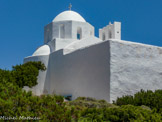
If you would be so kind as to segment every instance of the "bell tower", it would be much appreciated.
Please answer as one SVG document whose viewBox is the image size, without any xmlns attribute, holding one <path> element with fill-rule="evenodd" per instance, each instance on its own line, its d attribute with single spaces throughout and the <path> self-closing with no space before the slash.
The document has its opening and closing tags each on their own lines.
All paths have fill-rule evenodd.
<svg viewBox="0 0 162 122">
<path fill-rule="evenodd" d="M 117 39 L 121 40 L 121 22 L 114 22 L 114 24 L 111 24 L 111 22 L 108 23 L 110 24 L 105 27 L 101 29 L 99 29 L 99 38 L 104 41 L 104 40 L 113 39 Z"/>
</svg>

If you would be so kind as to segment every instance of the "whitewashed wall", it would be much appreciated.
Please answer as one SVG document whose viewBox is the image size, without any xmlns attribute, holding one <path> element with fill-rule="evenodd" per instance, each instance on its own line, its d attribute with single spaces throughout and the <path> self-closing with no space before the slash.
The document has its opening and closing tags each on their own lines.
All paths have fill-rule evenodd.
<svg viewBox="0 0 162 122">
<path fill-rule="evenodd" d="M 78 49 L 75 51 L 68 53 L 64 53 L 67 49 L 62 49 L 52 53 L 48 56 L 34 56 L 25 58 L 23 62 L 32 61 L 43 61 L 47 67 L 47 76 L 45 72 L 40 72 L 38 78 L 38 85 L 32 88 L 32 91 L 37 95 L 41 95 L 42 93 L 51 94 L 55 93 L 61 95 L 72 95 L 72 100 L 80 96 L 91 97 L 98 99 L 104 99 L 111 102 L 117 98 L 123 95 L 132 95 L 142 89 L 149 90 L 162 89 L 162 48 L 160 47 L 153 46 L 136 43 L 126 41 L 118 40 L 110 40 L 108 41 L 103 41 L 87 47 Z M 47 61 L 49 57 L 49 62 Z"/>
<path fill-rule="evenodd" d="M 118 97 L 120 97 L 123 95 L 132 95 L 137 92 L 141 90 L 139 89 L 149 90 L 162 89 L 162 48 L 160 47 L 153 46 L 135 43 L 126 41 L 116 40 L 111 40 L 110 43 L 111 60 L 110 61 L 110 76 L 111 80 L 110 85 L 110 101 L 114 100 Z"/>
<path fill-rule="evenodd" d="M 26 86 L 23 88 L 28 91 L 30 90 L 34 93 L 32 94 L 39 95 L 43 94 L 44 90 L 44 85 L 46 77 L 46 74 L 47 70 L 45 71 L 39 71 L 39 74 L 37 78 L 38 78 L 37 81 L 39 83 L 35 86 L 31 88 L 30 88 Z M 31 61 L 40 61 L 44 63 L 46 67 L 48 67 L 48 63 L 49 55 L 44 55 L 40 56 L 35 56 L 27 57 L 24 59 L 24 63 Z"/>
<path fill-rule="evenodd" d="M 81 31 L 82 38 L 85 38 L 90 36 L 94 36 L 94 27 L 88 23 L 86 22 L 70 21 L 61 21 L 57 22 L 52 22 L 44 27 L 44 42 L 45 44 L 53 40 L 54 39 L 59 38 L 63 38 L 59 36 L 61 35 L 60 29 L 60 25 L 64 25 L 64 38 L 62 39 L 75 39 L 76 41 L 77 37 L 77 28 L 80 27 L 82 32 Z"/>
<path fill-rule="evenodd" d="M 63 95 L 72 95 L 72 99 L 74 99 L 80 96 L 91 97 L 93 97 L 97 99 L 104 99 L 108 101 L 109 101 L 110 97 L 109 98 L 110 90 L 110 85 L 109 77 L 110 79 L 109 70 L 110 70 L 109 66 L 109 44 L 108 42 L 104 42 L 96 45 L 91 46 L 87 48 L 80 49 L 74 52 L 69 54 L 63 55 L 63 50 L 60 50 L 51 54 L 49 60 L 49 62 L 47 74 L 47 78 L 45 84 L 45 91 L 49 91 L 47 92 L 51 94 L 53 93 Z"/>
</svg>

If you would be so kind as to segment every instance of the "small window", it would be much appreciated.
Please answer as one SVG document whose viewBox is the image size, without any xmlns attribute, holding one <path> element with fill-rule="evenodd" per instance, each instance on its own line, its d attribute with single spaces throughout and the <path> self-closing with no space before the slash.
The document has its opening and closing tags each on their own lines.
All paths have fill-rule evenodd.
<svg viewBox="0 0 162 122">
<path fill-rule="evenodd" d="M 105 33 L 103 33 L 102 36 L 102 40 L 105 40 Z"/>
<path fill-rule="evenodd" d="M 112 34 L 110 30 L 109 32 L 109 38 L 111 39 L 112 38 Z"/>
<path fill-rule="evenodd" d="M 80 40 L 82 37 L 82 31 L 81 27 L 78 27 L 77 30 L 77 35 L 76 35 L 78 40 Z"/>
<path fill-rule="evenodd" d="M 80 40 L 80 35 L 81 34 L 77 33 L 77 39 Z"/>
<path fill-rule="evenodd" d="M 90 35 L 92 35 L 92 31 L 90 31 Z"/>
<path fill-rule="evenodd" d="M 69 101 L 73 100 L 72 99 L 72 95 L 65 95 L 64 98 Z"/>
<path fill-rule="evenodd" d="M 60 26 L 60 38 L 65 38 L 65 27 L 62 23 Z"/>
</svg>

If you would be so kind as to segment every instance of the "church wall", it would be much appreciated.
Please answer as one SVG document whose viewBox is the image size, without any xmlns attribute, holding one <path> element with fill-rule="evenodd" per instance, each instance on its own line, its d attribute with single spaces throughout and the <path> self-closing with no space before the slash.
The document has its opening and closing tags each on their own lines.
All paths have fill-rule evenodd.
<svg viewBox="0 0 162 122">
<path fill-rule="evenodd" d="M 81 36 L 82 34 L 81 39 L 84 38 L 91 36 L 94 36 L 94 27 L 88 23 L 78 22 L 73 21 L 72 24 L 72 37 L 73 39 L 77 39 L 77 28 L 80 27 L 82 32 L 80 33 L 82 33 Z"/>
<path fill-rule="evenodd" d="M 46 84 L 45 87 L 45 91 L 49 91 L 47 92 L 51 94 L 53 93 L 63 95 L 72 95 L 72 99 L 74 99 L 80 96 L 91 97 L 93 97 L 97 99 L 104 99 L 108 101 L 109 101 L 110 88 L 110 84 L 109 80 L 110 76 L 109 60 L 110 56 L 109 47 L 109 42 L 104 42 L 96 45 L 91 46 L 87 48 L 83 48 L 76 51 L 72 53 L 65 55 L 63 55 L 63 50 L 60 50 L 53 53 L 50 56 L 47 74 Z"/>
<path fill-rule="evenodd" d="M 103 41 L 96 37 L 92 36 L 79 40 L 76 40 L 76 41 L 68 45 L 64 48 L 64 54 L 67 54 L 75 51 L 82 48 L 97 44 L 103 42 Z"/>
<path fill-rule="evenodd" d="M 55 50 L 59 50 L 65 48 L 65 46 L 66 46 L 71 43 L 75 41 L 76 41 L 78 40 L 68 39 L 57 39 L 55 40 L 56 46 Z"/>
<path fill-rule="evenodd" d="M 110 67 L 111 72 L 110 93 L 110 101 L 114 100 L 118 97 L 120 97 L 123 95 L 132 95 L 137 92 L 141 90 L 141 89 L 148 90 L 162 89 L 162 48 L 160 47 L 153 46 L 135 43 L 126 41 L 116 40 L 111 40 L 110 43 L 110 49 L 111 54 Z"/>
<path fill-rule="evenodd" d="M 39 71 L 39 74 L 37 78 L 39 78 L 37 80 L 38 84 L 35 86 L 31 88 L 33 89 L 30 89 L 30 88 L 26 86 L 24 89 L 29 90 L 31 90 L 35 95 L 39 95 L 43 94 L 44 90 L 44 85 L 46 77 L 46 72 L 48 71 Z M 47 68 L 48 66 L 48 62 L 49 56 L 48 55 L 44 55 L 42 56 L 35 56 L 27 57 L 24 59 L 24 63 L 31 61 L 40 61 L 44 63 Z"/>
<path fill-rule="evenodd" d="M 119 39 L 120 41 L 121 37 L 121 23 L 119 22 L 114 22 L 114 24 L 108 23 L 110 24 L 106 26 L 101 29 L 99 29 L 99 38 L 102 40 L 117 39 Z"/>
<path fill-rule="evenodd" d="M 49 42 L 48 41 L 48 45 L 49 45 L 51 50 L 50 51 L 52 52 L 62 49 L 69 44 L 77 40 L 71 39 L 63 39 L 57 38 L 53 40 Z"/>
<path fill-rule="evenodd" d="M 52 40 L 52 23 L 50 23 L 44 27 L 44 42 L 45 44 Z"/>
<path fill-rule="evenodd" d="M 56 39 L 53 39 L 53 40 L 47 43 L 48 44 L 50 48 L 50 52 L 54 52 L 56 49 Z"/>
<path fill-rule="evenodd" d="M 71 39 L 72 37 L 72 29 L 71 25 L 72 27 L 72 22 L 70 21 L 65 21 L 63 22 L 53 22 L 56 24 L 55 27 L 56 25 L 60 27 L 62 24 L 64 27 L 64 35 L 63 39 L 67 38 L 65 39 Z M 61 31 L 59 31 L 60 34 L 59 35 L 60 38 L 62 38 L 60 35 L 61 35 Z M 59 29 L 60 29 L 60 28 L 59 27 Z"/>
<path fill-rule="evenodd" d="M 52 26 L 53 30 L 52 35 L 53 40 L 54 38 L 68 38 L 66 39 L 72 38 L 71 34 L 72 30 L 71 31 L 72 26 L 71 28 L 72 24 L 72 22 L 70 21 L 66 21 L 60 22 L 62 21 L 58 22 L 53 22 L 53 28 Z M 64 26 L 64 31 L 63 29 L 64 33 L 64 36 L 62 37 L 60 36 L 62 35 L 60 29 L 61 26 Z"/>
<path fill-rule="evenodd" d="M 113 32 L 114 30 L 114 35 L 113 39 L 121 39 L 121 23 L 119 22 L 114 22 L 114 28 Z"/>
<path fill-rule="evenodd" d="M 44 43 L 49 43 L 47 42 L 51 41 L 56 38 L 60 38 L 65 39 L 63 38 L 70 39 L 72 38 L 72 32 L 71 27 L 72 29 L 71 25 L 72 27 L 72 21 L 61 21 L 59 22 L 53 22 L 49 24 L 44 27 Z M 60 28 L 63 26 L 63 29 Z"/>
<path fill-rule="evenodd" d="M 94 27 L 88 23 L 81 22 L 71 21 L 61 21 L 59 22 L 53 22 L 49 24 L 44 27 L 44 42 L 45 44 L 51 41 L 56 38 L 65 39 L 77 39 L 77 29 L 80 28 L 81 30 L 81 38 L 85 38 L 90 36 L 94 36 Z"/>
</svg>

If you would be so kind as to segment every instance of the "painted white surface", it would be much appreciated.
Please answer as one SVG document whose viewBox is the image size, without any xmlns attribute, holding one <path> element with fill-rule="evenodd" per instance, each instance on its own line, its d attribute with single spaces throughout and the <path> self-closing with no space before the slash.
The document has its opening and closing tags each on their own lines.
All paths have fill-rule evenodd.
<svg viewBox="0 0 162 122">
<path fill-rule="evenodd" d="M 48 45 L 44 45 L 40 47 L 33 53 L 32 57 L 33 56 L 45 55 L 49 55 L 50 53 L 50 47 Z"/>
<path fill-rule="evenodd" d="M 99 29 L 99 38 L 103 40 L 103 41 L 106 40 L 113 39 L 117 39 L 121 40 L 121 22 L 114 22 L 113 24 L 109 23 L 109 25 L 106 25 L 108 26 L 101 28 L 103 29 Z"/>
<path fill-rule="evenodd" d="M 110 70 L 111 73 L 110 78 L 111 78 L 110 83 L 110 101 L 114 100 L 118 97 L 120 97 L 123 95 L 132 95 L 137 92 L 141 90 L 139 89 L 149 90 L 162 89 L 162 48 L 154 46 L 136 43 L 125 41 L 117 40 L 113 40 L 111 41 L 110 42 L 110 53 L 111 51 Z"/>
<path fill-rule="evenodd" d="M 100 42 L 101 42 L 103 41 L 98 38 L 93 36 L 89 36 L 88 38 L 85 38 L 81 40 L 75 41 L 71 43 L 64 48 L 64 54 L 67 54 L 79 49 L 84 48 L 88 46 L 94 45 Z"/>
<path fill-rule="evenodd" d="M 162 88 L 162 48 L 160 47 L 153 46 L 142 44 L 125 41 L 119 40 L 111 40 L 107 41 L 101 41 L 97 43 L 87 46 L 82 43 L 78 41 L 78 43 L 73 43 L 63 50 L 59 50 L 50 54 L 49 61 L 48 60 L 48 56 L 39 56 L 29 57 L 24 60 L 24 62 L 31 61 L 44 61 L 47 67 L 47 72 L 40 72 L 38 79 L 38 85 L 32 88 L 33 93 L 37 95 L 43 94 L 51 94 L 53 93 L 61 95 L 72 95 L 73 100 L 74 99 L 80 96 L 93 97 L 97 99 L 104 99 L 111 102 L 117 98 L 123 95 L 132 95 L 137 92 L 141 89 L 147 90 L 147 89 L 151 90 L 160 89 Z M 76 48 L 70 52 L 66 52 L 69 47 L 69 50 L 71 46 Z"/>
<path fill-rule="evenodd" d="M 44 90 L 44 85 L 46 77 L 46 74 L 47 70 L 45 71 L 39 71 L 39 76 L 38 74 L 37 81 L 39 83 L 35 86 L 31 88 L 30 88 L 26 86 L 23 88 L 28 91 L 30 91 L 28 90 L 32 91 L 32 93 L 36 95 L 40 95 L 43 94 Z M 49 55 L 45 55 L 41 56 L 34 56 L 28 57 L 24 59 L 24 63 L 31 61 L 40 61 L 44 63 L 46 67 L 48 67 L 48 63 Z"/>
<path fill-rule="evenodd" d="M 80 22 L 72 21 L 72 37 L 73 39 L 77 39 L 77 29 L 80 28 L 81 28 L 81 32 L 82 34 L 81 39 L 82 39 L 86 38 L 90 36 L 94 36 L 94 27 L 90 24 L 86 22 L 87 23 Z"/>
<path fill-rule="evenodd" d="M 103 43 L 99 43 L 96 45 L 90 46 L 65 55 L 63 55 L 63 50 L 60 50 L 53 53 L 51 53 L 49 60 L 47 75 L 47 78 L 45 84 L 45 89 L 46 93 L 64 95 L 72 95 L 72 99 L 74 99 L 80 96 L 91 97 L 93 97 L 97 99 L 104 99 L 108 101 L 109 101 L 109 92 L 110 88 L 109 83 L 110 85 L 109 78 L 110 78 L 109 73 L 109 60 L 109 44 L 110 43 L 107 42 Z"/>
<path fill-rule="evenodd" d="M 68 20 L 70 21 L 63 21 L 53 22 L 49 24 L 44 27 L 44 43 L 46 44 L 51 41 L 57 38 L 64 39 L 73 39 L 77 40 L 77 29 L 79 28 L 81 29 L 81 33 L 82 33 L 81 39 L 86 38 L 90 36 L 94 36 L 94 27 L 90 24 L 86 22 L 72 21 Z M 64 26 L 64 27 L 62 31 L 61 27 Z"/>
<path fill-rule="evenodd" d="M 65 11 L 61 13 L 54 18 L 53 22 L 61 21 L 65 21 L 70 20 L 74 21 L 87 22 L 85 20 L 81 15 L 74 11 L 68 10 L 70 11 Z"/>
</svg>

